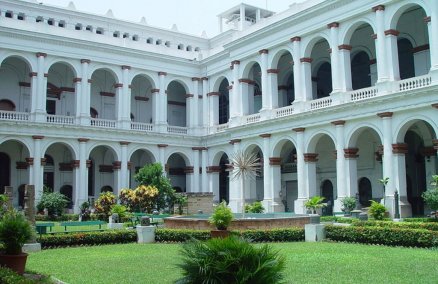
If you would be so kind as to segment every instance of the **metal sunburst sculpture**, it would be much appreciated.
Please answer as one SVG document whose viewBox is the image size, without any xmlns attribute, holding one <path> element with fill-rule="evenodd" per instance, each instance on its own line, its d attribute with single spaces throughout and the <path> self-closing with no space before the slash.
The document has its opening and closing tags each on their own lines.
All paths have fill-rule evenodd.
<svg viewBox="0 0 438 284">
<path fill-rule="evenodd" d="M 235 180 L 240 179 L 241 183 L 242 212 L 242 218 L 244 218 L 245 210 L 245 196 L 244 198 L 245 182 L 246 180 L 250 179 L 254 180 L 260 173 L 260 167 L 261 165 L 260 160 L 255 153 L 247 153 L 240 151 L 233 153 L 229 159 L 230 165 L 231 179 Z"/>
</svg>

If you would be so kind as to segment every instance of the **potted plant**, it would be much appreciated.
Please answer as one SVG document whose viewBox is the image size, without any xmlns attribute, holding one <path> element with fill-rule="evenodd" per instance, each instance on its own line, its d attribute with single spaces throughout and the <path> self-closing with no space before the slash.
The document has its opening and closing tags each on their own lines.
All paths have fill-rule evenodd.
<svg viewBox="0 0 438 284">
<path fill-rule="evenodd" d="M 345 214 L 345 216 L 350 216 L 351 212 L 356 208 L 356 198 L 354 197 L 343 197 L 345 198 L 341 199 L 342 208 L 341 209 Z"/>
<path fill-rule="evenodd" d="M 317 214 L 316 210 L 320 208 L 322 208 L 326 206 L 325 202 L 324 204 L 323 202 L 325 198 L 320 196 L 314 196 L 306 201 L 305 204 L 304 204 L 307 209 L 311 210 L 312 215 L 313 214 Z"/>
<path fill-rule="evenodd" d="M 0 241 L 3 245 L 3 250 L 0 256 L 0 266 L 5 266 L 21 275 L 24 273 L 25 266 L 28 254 L 22 252 L 22 245 L 33 236 L 33 231 L 30 224 L 22 214 L 13 209 L 6 212 L 2 217 L 0 221 Z"/>
<path fill-rule="evenodd" d="M 231 210 L 227 205 L 225 201 L 224 201 L 217 205 L 212 215 L 209 219 L 209 222 L 217 228 L 217 230 L 212 230 L 211 233 L 211 237 L 214 238 L 224 238 L 228 236 L 229 235 L 229 231 L 227 229 L 233 219 L 233 215 Z"/>
</svg>

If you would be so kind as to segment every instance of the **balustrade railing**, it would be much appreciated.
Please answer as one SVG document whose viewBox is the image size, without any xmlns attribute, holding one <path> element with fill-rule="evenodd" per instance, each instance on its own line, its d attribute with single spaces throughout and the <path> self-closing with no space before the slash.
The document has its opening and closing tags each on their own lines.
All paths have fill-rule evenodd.
<svg viewBox="0 0 438 284">
<path fill-rule="evenodd" d="M 255 123 L 260 121 L 260 113 L 255 113 L 257 114 L 254 114 L 246 116 L 246 124 L 248 124 Z"/>
<path fill-rule="evenodd" d="M 365 88 L 349 92 L 348 93 L 349 98 L 350 96 L 350 101 L 355 102 L 353 101 L 358 101 L 370 98 L 376 97 L 378 93 L 378 89 L 375 87 L 368 87 L 370 88 Z"/>
<path fill-rule="evenodd" d="M 2 120 L 21 121 L 28 121 L 30 116 L 30 114 L 26 112 L 22 112 L 6 111 L 0 111 L 0 119 Z"/>
<path fill-rule="evenodd" d="M 52 115 L 48 114 L 46 119 L 48 123 L 55 124 L 67 124 L 69 125 L 74 124 L 75 120 L 74 117 L 70 116 L 54 115 Z"/>
<path fill-rule="evenodd" d="M 106 128 L 115 128 L 116 126 L 116 122 L 115 120 L 101 119 L 95 118 L 91 118 L 91 126 Z"/>
<path fill-rule="evenodd" d="M 168 133 L 179 134 L 187 135 L 187 127 L 172 126 L 168 126 L 167 129 L 167 131 Z"/>
<path fill-rule="evenodd" d="M 135 122 L 131 122 L 131 128 L 132 130 L 136 130 L 145 132 L 149 132 L 153 131 L 153 124 L 145 123 Z"/>
<path fill-rule="evenodd" d="M 332 98 L 328 97 L 324 97 L 326 98 L 317 99 L 317 100 L 310 101 L 310 110 L 314 110 L 328 107 L 332 105 Z"/>
<path fill-rule="evenodd" d="M 425 75 L 423 76 L 415 77 L 399 81 L 398 83 L 399 87 L 399 91 L 413 90 L 414 89 L 425 87 L 431 85 L 432 81 L 432 79 L 430 75 Z"/>
<path fill-rule="evenodd" d="M 291 105 L 291 106 L 284 107 L 276 109 L 275 112 L 275 116 L 276 118 L 288 116 L 293 114 L 294 112 L 294 106 Z"/>
<path fill-rule="evenodd" d="M 224 123 L 226 124 L 221 124 L 217 126 L 217 132 L 221 132 L 226 130 L 226 128 L 227 130 L 229 126 L 228 123 Z"/>
</svg>

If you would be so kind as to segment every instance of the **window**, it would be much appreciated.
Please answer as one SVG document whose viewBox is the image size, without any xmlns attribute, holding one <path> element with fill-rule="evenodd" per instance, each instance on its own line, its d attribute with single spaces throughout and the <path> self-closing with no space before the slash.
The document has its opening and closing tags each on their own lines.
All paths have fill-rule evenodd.
<svg viewBox="0 0 438 284">
<path fill-rule="evenodd" d="M 48 18 L 47 24 L 50 25 L 54 25 L 54 20 L 55 19 L 51 18 L 49 20 Z"/>
<path fill-rule="evenodd" d="M 113 33 L 113 37 L 118 38 L 120 37 L 120 32 L 116 31 L 114 32 Z"/>
<path fill-rule="evenodd" d="M 65 22 L 66 21 L 62 20 L 58 23 L 58 27 L 64 28 L 65 26 Z"/>
<path fill-rule="evenodd" d="M 39 16 L 36 18 L 36 21 L 37 23 L 44 22 L 44 21 L 43 17 Z"/>
<path fill-rule="evenodd" d="M 97 28 L 96 30 L 96 34 L 103 35 L 104 33 L 104 32 L 103 28 Z"/>
<path fill-rule="evenodd" d="M 190 45 L 186 47 L 186 51 L 192 51 L 192 45 L 191 47 Z"/>
<path fill-rule="evenodd" d="M 165 44 L 166 47 L 170 47 L 171 43 L 170 45 L 170 41 L 166 41 Z"/>
<path fill-rule="evenodd" d="M 138 41 L 138 35 L 134 35 L 132 38 L 133 41 Z"/>
<path fill-rule="evenodd" d="M 75 30 L 82 30 L 82 24 L 79 24 L 79 23 L 75 25 Z"/>
<path fill-rule="evenodd" d="M 178 46 L 178 50 L 184 50 L 184 45 L 183 44 L 179 44 Z"/>
<path fill-rule="evenodd" d="M 161 45 L 162 44 L 162 40 L 158 39 L 156 42 L 156 45 Z"/>
<path fill-rule="evenodd" d="M 18 20 L 24 20 L 25 18 L 25 14 L 23 13 L 19 13 L 17 17 Z"/>
<path fill-rule="evenodd" d="M 146 43 L 151 44 L 153 43 L 153 38 L 148 38 L 146 41 Z"/>
<path fill-rule="evenodd" d="M 129 33 L 124 33 L 123 36 L 123 38 L 129 38 Z"/>
<path fill-rule="evenodd" d="M 5 13 L 5 17 L 8 18 L 13 18 L 13 12 L 12 11 L 8 11 Z"/>
<path fill-rule="evenodd" d="M 89 25 L 87 27 L 86 25 L 86 30 L 92 32 L 93 31 L 93 27 Z"/>
</svg>

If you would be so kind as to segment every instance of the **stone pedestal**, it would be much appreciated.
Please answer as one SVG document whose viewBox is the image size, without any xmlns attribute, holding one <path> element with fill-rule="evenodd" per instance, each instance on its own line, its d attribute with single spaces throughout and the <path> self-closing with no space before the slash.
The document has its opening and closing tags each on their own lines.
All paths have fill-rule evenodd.
<svg viewBox="0 0 438 284">
<path fill-rule="evenodd" d="M 107 226 L 108 229 L 123 229 L 124 227 L 124 223 L 108 223 Z"/>
<path fill-rule="evenodd" d="M 193 214 L 198 214 L 199 209 L 200 210 L 205 214 L 211 214 L 213 211 L 213 193 L 209 192 L 198 192 L 194 193 L 186 193 L 187 197 L 187 207 L 183 209 L 183 211 L 190 215 Z"/>
<path fill-rule="evenodd" d="M 323 224 L 306 224 L 305 227 L 305 241 L 308 242 L 318 242 L 324 240 L 326 237 L 325 225 Z"/>
<path fill-rule="evenodd" d="M 137 226 L 136 229 L 138 238 L 137 239 L 137 243 L 154 243 L 155 241 L 155 226 Z"/>
<path fill-rule="evenodd" d="M 41 244 L 39 243 L 30 243 L 28 244 L 24 244 L 22 248 L 22 250 L 24 253 L 37 252 L 41 251 Z"/>
</svg>

